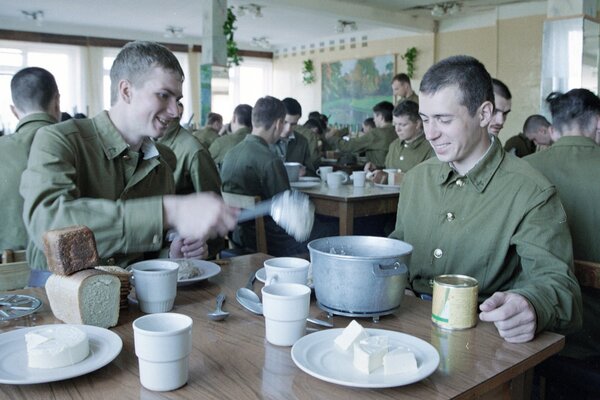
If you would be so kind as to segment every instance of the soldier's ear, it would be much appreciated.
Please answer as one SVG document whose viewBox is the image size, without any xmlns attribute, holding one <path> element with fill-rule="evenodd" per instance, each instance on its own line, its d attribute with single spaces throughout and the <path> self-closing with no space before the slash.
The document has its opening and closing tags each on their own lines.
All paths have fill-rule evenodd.
<svg viewBox="0 0 600 400">
<path fill-rule="evenodd" d="M 128 104 L 131 102 L 132 90 L 131 92 L 132 86 L 131 82 L 125 79 L 119 81 L 118 86 L 118 97 Z"/>
<path fill-rule="evenodd" d="M 481 127 L 485 127 L 488 126 L 492 119 L 493 115 L 494 107 L 493 103 L 489 101 L 484 101 L 486 102 L 482 103 L 477 111 L 477 114 L 479 118 Z"/>
</svg>

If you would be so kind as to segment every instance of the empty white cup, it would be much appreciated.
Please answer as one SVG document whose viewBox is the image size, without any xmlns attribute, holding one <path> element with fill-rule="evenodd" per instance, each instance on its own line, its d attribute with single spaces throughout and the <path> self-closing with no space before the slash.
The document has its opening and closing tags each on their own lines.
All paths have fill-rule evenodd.
<svg viewBox="0 0 600 400">
<path fill-rule="evenodd" d="M 306 333 L 306 319 L 309 315 L 310 295 L 311 291 L 309 287 L 305 285 L 293 283 L 278 283 L 262 287 L 263 312 L 265 319 L 265 324 L 266 338 L 269 343 L 279 346 L 291 346 Z"/>
<path fill-rule="evenodd" d="M 279 257 L 266 260 L 264 264 L 267 285 L 275 283 L 296 283 L 306 285 L 308 276 L 310 262 L 302 258 L 288 257 Z"/>
<path fill-rule="evenodd" d="M 192 347 L 192 328 L 193 322 L 191 318 L 185 315 L 174 313 L 159 313 L 140 317 L 133 322 L 135 352 L 139 362 L 139 372 L 141 384 L 147 389 L 155 391 L 167 391 L 174 390 L 182 386 L 189 380 L 189 357 Z"/>
<path fill-rule="evenodd" d="M 321 179 L 323 182 L 327 182 L 327 177 L 329 173 L 333 172 L 333 167 L 331 166 L 320 166 L 316 172 L 321 178 Z"/>
<path fill-rule="evenodd" d="M 351 178 L 353 181 L 353 185 L 356 187 L 365 187 L 366 173 L 365 171 L 354 171 L 352 174 Z"/>
<path fill-rule="evenodd" d="M 303 165 L 297 162 L 286 162 L 284 163 L 288 177 L 288 178 L 290 182 L 295 182 L 299 180 L 299 178 L 300 170 L 302 166 Z"/>
<path fill-rule="evenodd" d="M 179 264 L 175 262 L 166 260 L 149 260 L 139 262 L 131 265 L 131 269 L 133 273 L 133 278 L 132 282 L 135 286 L 135 291 L 139 306 L 142 312 L 147 313 L 162 313 L 170 311 L 173 307 L 177 289 L 177 281 Z"/>
<path fill-rule="evenodd" d="M 328 174 L 327 177 L 327 183 L 329 187 L 333 188 L 337 188 L 339 187 L 348 180 L 348 175 L 342 172 L 337 171 L 339 172 L 333 172 Z"/>
</svg>

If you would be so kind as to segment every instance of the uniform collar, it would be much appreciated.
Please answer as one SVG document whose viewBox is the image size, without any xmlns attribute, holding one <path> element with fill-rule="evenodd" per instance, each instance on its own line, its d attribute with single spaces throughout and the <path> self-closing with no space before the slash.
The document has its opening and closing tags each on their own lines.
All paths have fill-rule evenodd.
<svg viewBox="0 0 600 400">
<path fill-rule="evenodd" d="M 104 152 L 107 158 L 112 160 L 129 149 L 129 145 L 125 141 L 110 119 L 107 111 L 103 111 L 92 119 L 93 123 L 95 127 Z M 144 159 L 156 157 L 159 155 L 158 151 L 154 143 L 150 138 L 146 137 L 142 143 L 141 150 L 144 155 Z"/>
<path fill-rule="evenodd" d="M 44 112 L 35 113 L 29 114 L 19 120 L 17 125 L 15 131 L 19 131 L 20 128 L 25 125 L 32 122 L 47 122 L 51 124 L 57 123 L 56 119 L 50 115 Z"/>
<path fill-rule="evenodd" d="M 570 146 L 575 145 L 587 147 L 595 147 L 599 145 L 592 139 L 588 137 L 582 136 L 563 136 L 550 147 L 559 146 Z"/>
<path fill-rule="evenodd" d="M 461 176 L 455 169 L 451 167 L 450 163 L 442 163 L 438 183 L 441 185 L 451 183 L 460 180 L 464 182 L 465 178 L 469 181 L 478 192 L 483 192 L 496 172 L 505 156 L 505 153 L 497 138 L 490 135 L 492 138 L 492 142 L 489 148 L 484 155 L 465 176 Z"/>
<path fill-rule="evenodd" d="M 249 127 L 243 126 L 231 134 L 236 135 L 242 135 L 247 134 L 251 132 L 251 130 Z"/>
<path fill-rule="evenodd" d="M 267 147 L 269 147 L 269 146 L 265 139 L 264 139 L 258 135 L 250 134 L 246 136 L 244 140 L 247 141 L 255 142 L 263 145 Z"/>
</svg>

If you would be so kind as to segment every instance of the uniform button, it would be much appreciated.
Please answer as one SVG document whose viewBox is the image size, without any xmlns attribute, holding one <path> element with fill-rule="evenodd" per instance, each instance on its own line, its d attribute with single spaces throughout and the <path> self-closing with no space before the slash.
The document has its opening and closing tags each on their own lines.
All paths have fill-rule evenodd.
<svg viewBox="0 0 600 400">
<path fill-rule="evenodd" d="M 159 235 L 154 235 L 152 241 L 153 244 L 157 244 L 160 243 L 160 239 Z"/>
<path fill-rule="evenodd" d="M 447 221 L 452 221 L 456 218 L 455 217 L 454 213 L 450 212 L 449 211 L 446 215 Z"/>
<path fill-rule="evenodd" d="M 439 258 L 438 259 L 442 257 L 443 253 L 443 251 L 442 250 L 438 248 L 439 249 L 435 249 L 433 254 L 435 258 Z"/>
<path fill-rule="evenodd" d="M 408 144 L 405 143 L 403 146 L 406 148 L 408 147 Z"/>
<path fill-rule="evenodd" d="M 462 187 L 466 184 L 465 183 L 462 179 L 458 179 L 456 182 L 456 185 L 460 187 Z"/>
<path fill-rule="evenodd" d="M 110 258 L 108 259 L 107 260 L 107 264 L 110 265 L 115 265 L 116 263 L 115 264 L 115 260 L 114 258 Z"/>
<path fill-rule="evenodd" d="M 131 158 L 130 156 L 126 154 L 126 155 L 123 156 L 123 158 L 125 161 L 129 161 Z"/>
<path fill-rule="evenodd" d="M 404 158 L 403 156 L 399 156 L 401 157 L 399 158 L 401 161 L 405 159 Z"/>
</svg>

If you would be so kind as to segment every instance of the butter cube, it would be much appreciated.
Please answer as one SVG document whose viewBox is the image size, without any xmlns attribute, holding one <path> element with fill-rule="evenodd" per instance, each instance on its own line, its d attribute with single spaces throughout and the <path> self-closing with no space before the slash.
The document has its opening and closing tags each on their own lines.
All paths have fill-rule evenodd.
<svg viewBox="0 0 600 400">
<path fill-rule="evenodd" d="M 388 352 L 388 336 L 373 336 L 361 340 L 357 343 L 354 344 L 354 354 L 353 363 L 354 367 L 365 374 L 369 374 L 383 365 L 383 358 Z"/>
<path fill-rule="evenodd" d="M 387 375 L 403 373 L 414 373 L 418 371 L 417 362 L 414 354 L 408 347 L 400 346 L 390 351 L 383 357 L 384 373 Z"/>
<path fill-rule="evenodd" d="M 343 330 L 342 334 L 337 337 L 334 341 L 335 345 L 338 346 L 341 350 L 346 351 L 352 347 L 354 343 L 369 336 L 365 329 L 358 323 L 353 319 L 350 324 Z"/>
</svg>

